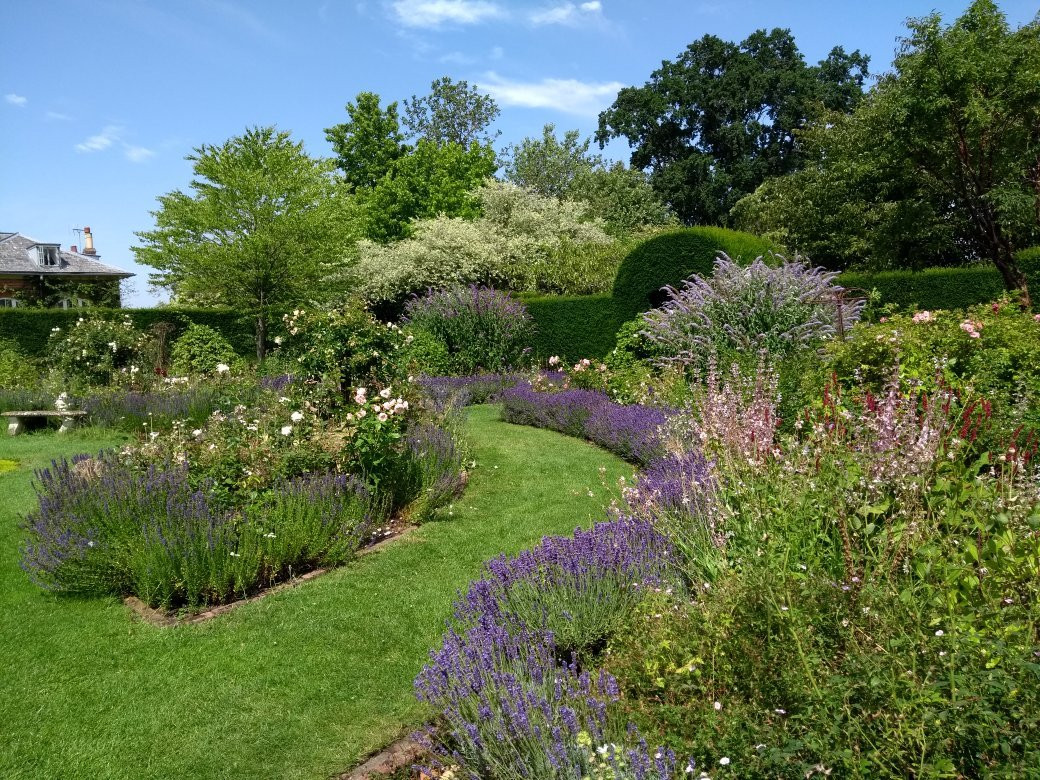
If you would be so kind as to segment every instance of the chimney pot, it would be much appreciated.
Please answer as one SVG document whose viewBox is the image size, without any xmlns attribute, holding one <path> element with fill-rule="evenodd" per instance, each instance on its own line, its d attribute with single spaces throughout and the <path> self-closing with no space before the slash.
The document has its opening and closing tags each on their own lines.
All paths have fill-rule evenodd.
<svg viewBox="0 0 1040 780">
<path fill-rule="evenodd" d="M 90 227 L 84 227 L 83 231 L 84 233 L 84 248 L 82 254 L 87 255 L 96 255 L 97 253 L 93 243 L 93 238 Z"/>
<path fill-rule="evenodd" d="M 70 250 L 73 253 L 78 253 L 78 249 L 77 245 L 71 245 Z"/>
</svg>

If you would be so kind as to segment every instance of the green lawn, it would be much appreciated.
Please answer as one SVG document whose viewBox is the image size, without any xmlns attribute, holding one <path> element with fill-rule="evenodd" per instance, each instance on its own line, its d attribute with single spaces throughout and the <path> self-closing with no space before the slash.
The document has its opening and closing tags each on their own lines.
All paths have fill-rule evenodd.
<svg viewBox="0 0 1040 780">
<path fill-rule="evenodd" d="M 17 459 L 21 467 L 0 476 L 0 776 L 10 778 L 323 778 L 356 765 L 359 759 L 421 722 L 425 713 L 413 698 L 412 680 L 439 637 L 454 593 L 476 574 L 485 558 L 531 546 L 545 533 L 565 533 L 601 518 L 621 475 L 632 468 L 599 448 L 551 432 L 501 423 L 495 407 L 473 407 L 467 429 L 478 465 L 451 521 L 428 524 L 413 534 L 324 577 L 243 607 L 200 626 L 161 629 L 132 620 L 119 600 L 54 597 L 34 588 L 18 566 L 19 517 L 32 506 L 31 471 L 59 455 L 95 451 L 120 440 L 94 432 L 65 438 L 44 434 L 0 440 L 0 459 Z"/>
</svg>

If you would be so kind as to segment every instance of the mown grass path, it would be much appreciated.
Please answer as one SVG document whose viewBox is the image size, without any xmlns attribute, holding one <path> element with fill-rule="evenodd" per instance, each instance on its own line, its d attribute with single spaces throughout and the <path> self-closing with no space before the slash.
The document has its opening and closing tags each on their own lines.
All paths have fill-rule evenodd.
<svg viewBox="0 0 1040 780">
<path fill-rule="evenodd" d="M 422 721 L 426 713 L 413 697 L 412 680 L 440 635 L 453 598 L 489 557 L 530 547 L 544 534 L 565 533 L 599 519 L 630 466 L 602 450 L 556 433 L 502 423 L 495 407 L 470 408 L 466 427 L 478 466 L 450 521 L 433 523 L 371 555 L 295 589 L 279 593 L 198 626 L 161 629 L 133 620 L 118 599 L 76 599 L 40 593 L 18 568 L 19 519 L 34 503 L 30 472 L 54 457 L 111 446 L 115 441 L 84 433 L 66 440 L 45 434 L 0 440 L 0 458 L 19 459 L 22 468 L 0 475 L 0 778 L 323 778 L 344 769 Z"/>
</svg>

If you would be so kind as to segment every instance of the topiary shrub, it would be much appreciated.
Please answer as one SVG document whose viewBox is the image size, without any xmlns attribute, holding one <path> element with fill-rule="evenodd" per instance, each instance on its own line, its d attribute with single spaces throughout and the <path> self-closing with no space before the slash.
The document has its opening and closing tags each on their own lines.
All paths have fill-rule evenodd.
<svg viewBox="0 0 1040 780">
<path fill-rule="evenodd" d="M 224 364 L 229 366 L 237 360 L 237 355 L 234 349 L 222 335 L 207 325 L 190 324 L 174 342 L 171 351 L 171 370 L 176 375 L 216 375 L 218 365 Z"/>
<path fill-rule="evenodd" d="M 766 255 L 779 248 L 768 240 L 750 234 L 717 227 L 694 227 L 663 232 L 641 243 L 627 255 L 620 265 L 613 288 L 613 296 L 619 307 L 627 312 L 629 317 L 662 304 L 667 297 L 660 291 L 668 285 L 675 286 L 695 274 L 707 276 L 712 273 L 715 259 L 721 251 L 734 260 L 749 263 L 758 257 Z"/>
</svg>

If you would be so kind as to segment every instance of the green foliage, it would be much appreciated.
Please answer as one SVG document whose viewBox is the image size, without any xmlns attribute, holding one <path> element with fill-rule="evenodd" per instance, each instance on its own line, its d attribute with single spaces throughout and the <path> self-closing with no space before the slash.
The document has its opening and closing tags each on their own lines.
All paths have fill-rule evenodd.
<svg viewBox="0 0 1040 780">
<path fill-rule="evenodd" d="M 180 307 L 158 307 L 149 309 L 109 309 L 89 310 L 94 314 L 107 318 L 128 316 L 137 330 L 150 333 L 158 324 L 173 328 L 169 338 L 174 338 L 192 323 L 209 326 L 220 333 L 235 349 L 239 355 L 247 355 L 252 351 L 254 343 L 252 325 L 244 314 L 224 308 L 201 309 Z M 56 309 L 39 309 L 18 308 L 0 310 L 0 340 L 13 341 L 26 356 L 35 357 L 43 355 L 53 327 L 67 329 L 84 315 L 83 311 Z"/>
<path fill-rule="evenodd" d="M 474 143 L 464 146 L 454 143 L 437 143 L 422 137 L 413 149 L 393 162 L 388 172 L 373 188 L 359 194 L 364 216 L 364 235 L 371 240 L 383 243 L 407 237 L 412 231 L 411 223 L 415 220 L 430 219 L 438 216 L 472 218 L 479 216 L 479 202 L 473 191 L 495 172 L 497 165 L 494 149 Z"/>
<path fill-rule="evenodd" d="M 407 152 L 399 125 L 396 102 L 390 103 L 385 110 L 380 107 L 380 98 L 376 93 L 362 92 L 356 96 L 356 103 L 346 104 L 349 121 L 325 129 L 325 133 L 336 154 L 336 164 L 340 171 L 344 182 L 351 191 L 374 187 L 389 171 L 395 161 Z"/>
<path fill-rule="evenodd" d="M 597 139 L 601 145 L 612 138 L 625 137 L 634 149 L 630 165 L 638 170 L 650 169 L 652 186 L 684 224 L 721 224 L 739 198 L 753 191 L 765 178 L 790 173 L 801 165 L 801 154 L 793 134 L 822 108 L 847 112 L 860 100 L 868 62 L 858 51 L 848 54 L 838 46 L 816 66 L 806 66 L 789 30 L 774 29 L 770 32 L 759 30 L 737 45 L 708 34 L 689 46 L 675 61 L 665 61 L 644 86 L 623 88 L 612 106 L 600 114 Z M 768 115 L 769 125 L 759 118 Z"/>
<path fill-rule="evenodd" d="M 56 327 L 51 333 L 47 347 L 47 359 L 50 366 L 69 382 L 77 385 L 107 385 L 120 376 L 130 381 L 142 370 L 138 360 L 147 338 L 135 329 L 129 316 L 118 320 L 93 317 L 89 319 L 80 317 L 66 329 Z"/>
<path fill-rule="evenodd" d="M 838 283 L 850 290 L 869 292 L 877 289 L 881 303 L 909 308 L 963 308 L 995 299 L 1000 296 L 1004 289 L 999 274 L 993 269 L 982 265 L 962 268 L 931 268 L 919 272 L 907 271 L 885 271 L 876 273 L 856 272 L 846 272 L 839 276 Z"/>
<path fill-rule="evenodd" d="M 556 138 L 554 124 L 548 123 L 543 126 L 543 139 L 524 138 L 519 144 L 507 148 L 503 174 L 507 181 L 546 197 L 555 197 L 562 200 L 570 195 L 572 186 L 578 177 L 591 171 L 602 164 L 601 157 L 587 154 L 592 139 L 581 140 L 579 130 L 565 131 L 562 141 Z"/>
<path fill-rule="evenodd" d="M 454 372 L 454 362 L 444 341 L 425 328 L 415 328 L 405 327 L 405 345 L 401 353 L 401 362 L 410 375 L 447 376 Z"/>
<path fill-rule="evenodd" d="M 238 357 L 231 345 L 219 332 L 206 325 L 190 324 L 173 343 L 171 351 L 171 369 L 174 374 L 182 376 L 193 375 L 215 375 L 219 364 L 232 365 Z"/>
<path fill-rule="evenodd" d="M 282 346 L 286 357 L 303 382 L 308 399 L 326 414 L 345 404 L 353 388 L 373 382 L 383 383 L 391 380 L 398 370 L 396 353 L 404 340 L 397 326 L 381 324 L 361 304 L 353 303 L 343 308 L 324 311 L 296 310 L 282 318 L 287 334 Z"/>
<path fill-rule="evenodd" d="M 821 386 L 832 373 L 846 388 L 862 383 L 879 393 L 891 379 L 892 366 L 898 365 L 899 377 L 905 382 L 917 382 L 925 392 L 933 392 L 940 383 L 961 394 L 977 393 L 987 398 L 993 405 L 993 427 L 989 433 L 990 441 L 1008 442 L 1019 427 L 1040 431 L 1040 321 L 1006 301 L 975 306 L 963 311 L 927 311 L 912 315 L 892 315 L 883 323 L 858 325 L 844 342 L 833 341 L 827 346 L 824 361 L 803 377 L 803 385 Z"/>
<path fill-rule="evenodd" d="M 584 206 L 571 202 L 561 202 L 506 183 L 489 182 L 471 194 L 484 216 L 472 220 L 442 215 L 414 223 L 412 237 L 385 246 L 364 240 L 358 244 L 358 263 L 348 272 L 352 283 L 372 302 L 397 302 L 426 290 L 468 284 L 481 284 L 515 290 L 559 289 L 573 284 L 580 293 L 602 287 L 613 261 L 610 250 L 614 242 L 602 229 L 602 223 L 589 217 Z"/>
<path fill-rule="evenodd" d="M 616 333 L 628 317 L 625 311 L 618 306 L 614 298 L 608 295 L 592 295 L 579 297 L 559 296 L 520 296 L 533 318 L 536 330 L 533 340 L 534 353 L 542 361 L 556 354 L 568 362 L 584 358 L 603 358 L 614 346 Z"/>
<path fill-rule="evenodd" d="M 723 252 L 735 260 L 747 263 L 776 249 L 771 242 L 749 234 L 716 227 L 698 227 L 666 231 L 644 241 L 634 248 L 622 262 L 614 282 L 613 294 L 619 306 L 631 316 L 659 305 L 664 299 L 660 292 L 667 285 L 677 285 L 694 274 L 711 275 L 718 252 Z"/>
<path fill-rule="evenodd" d="M 455 145 L 468 149 L 473 143 L 489 149 L 498 133 L 490 134 L 488 128 L 500 114 L 500 110 L 492 97 L 480 91 L 463 80 L 456 82 L 449 77 L 442 77 L 433 81 L 428 95 L 405 100 L 405 124 L 411 137 L 417 137 L 438 145 Z"/>
<path fill-rule="evenodd" d="M 9 340 L 0 340 L 0 388 L 11 389 L 22 387 L 27 387 L 35 383 L 38 378 L 39 373 L 32 360 L 21 352 L 17 343 Z"/>
<path fill-rule="evenodd" d="M 332 164 L 308 157 L 301 143 L 293 142 L 288 133 L 258 126 L 217 146 L 203 145 L 187 158 L 194 166 L 190 195 L 178 190 L 159 197 L 160 208 L 154 212 L 156 229 L 137 233 L 143 244 L 133 249 L 138 262 L 157 269 L 152 281 L 173 291 L 179 300 L 232 306 L 248 312 L 256 319 L 256 356 L 262 361 L 267 347 L 266 329 L 271 314 L 316 295 L 330 263 L 338 263 L 351 229 L 340 202 L 341 196 L 330 174 Z"/>
<path fill-rule="evenodd" d="M 608 167 L 599 167 L 578 172 L 567 195 L 572 199 L 586 204 L 590 213 L 596 215 L 604 221 L 610 234 L 617 236 L 629 236 L 651 228 L 676 224 L 676 220 L 657 192 L 652 188 L 646 175 L 640 170 L 625 167 L 623 163 L 616 163 Z"/>
</svg>

